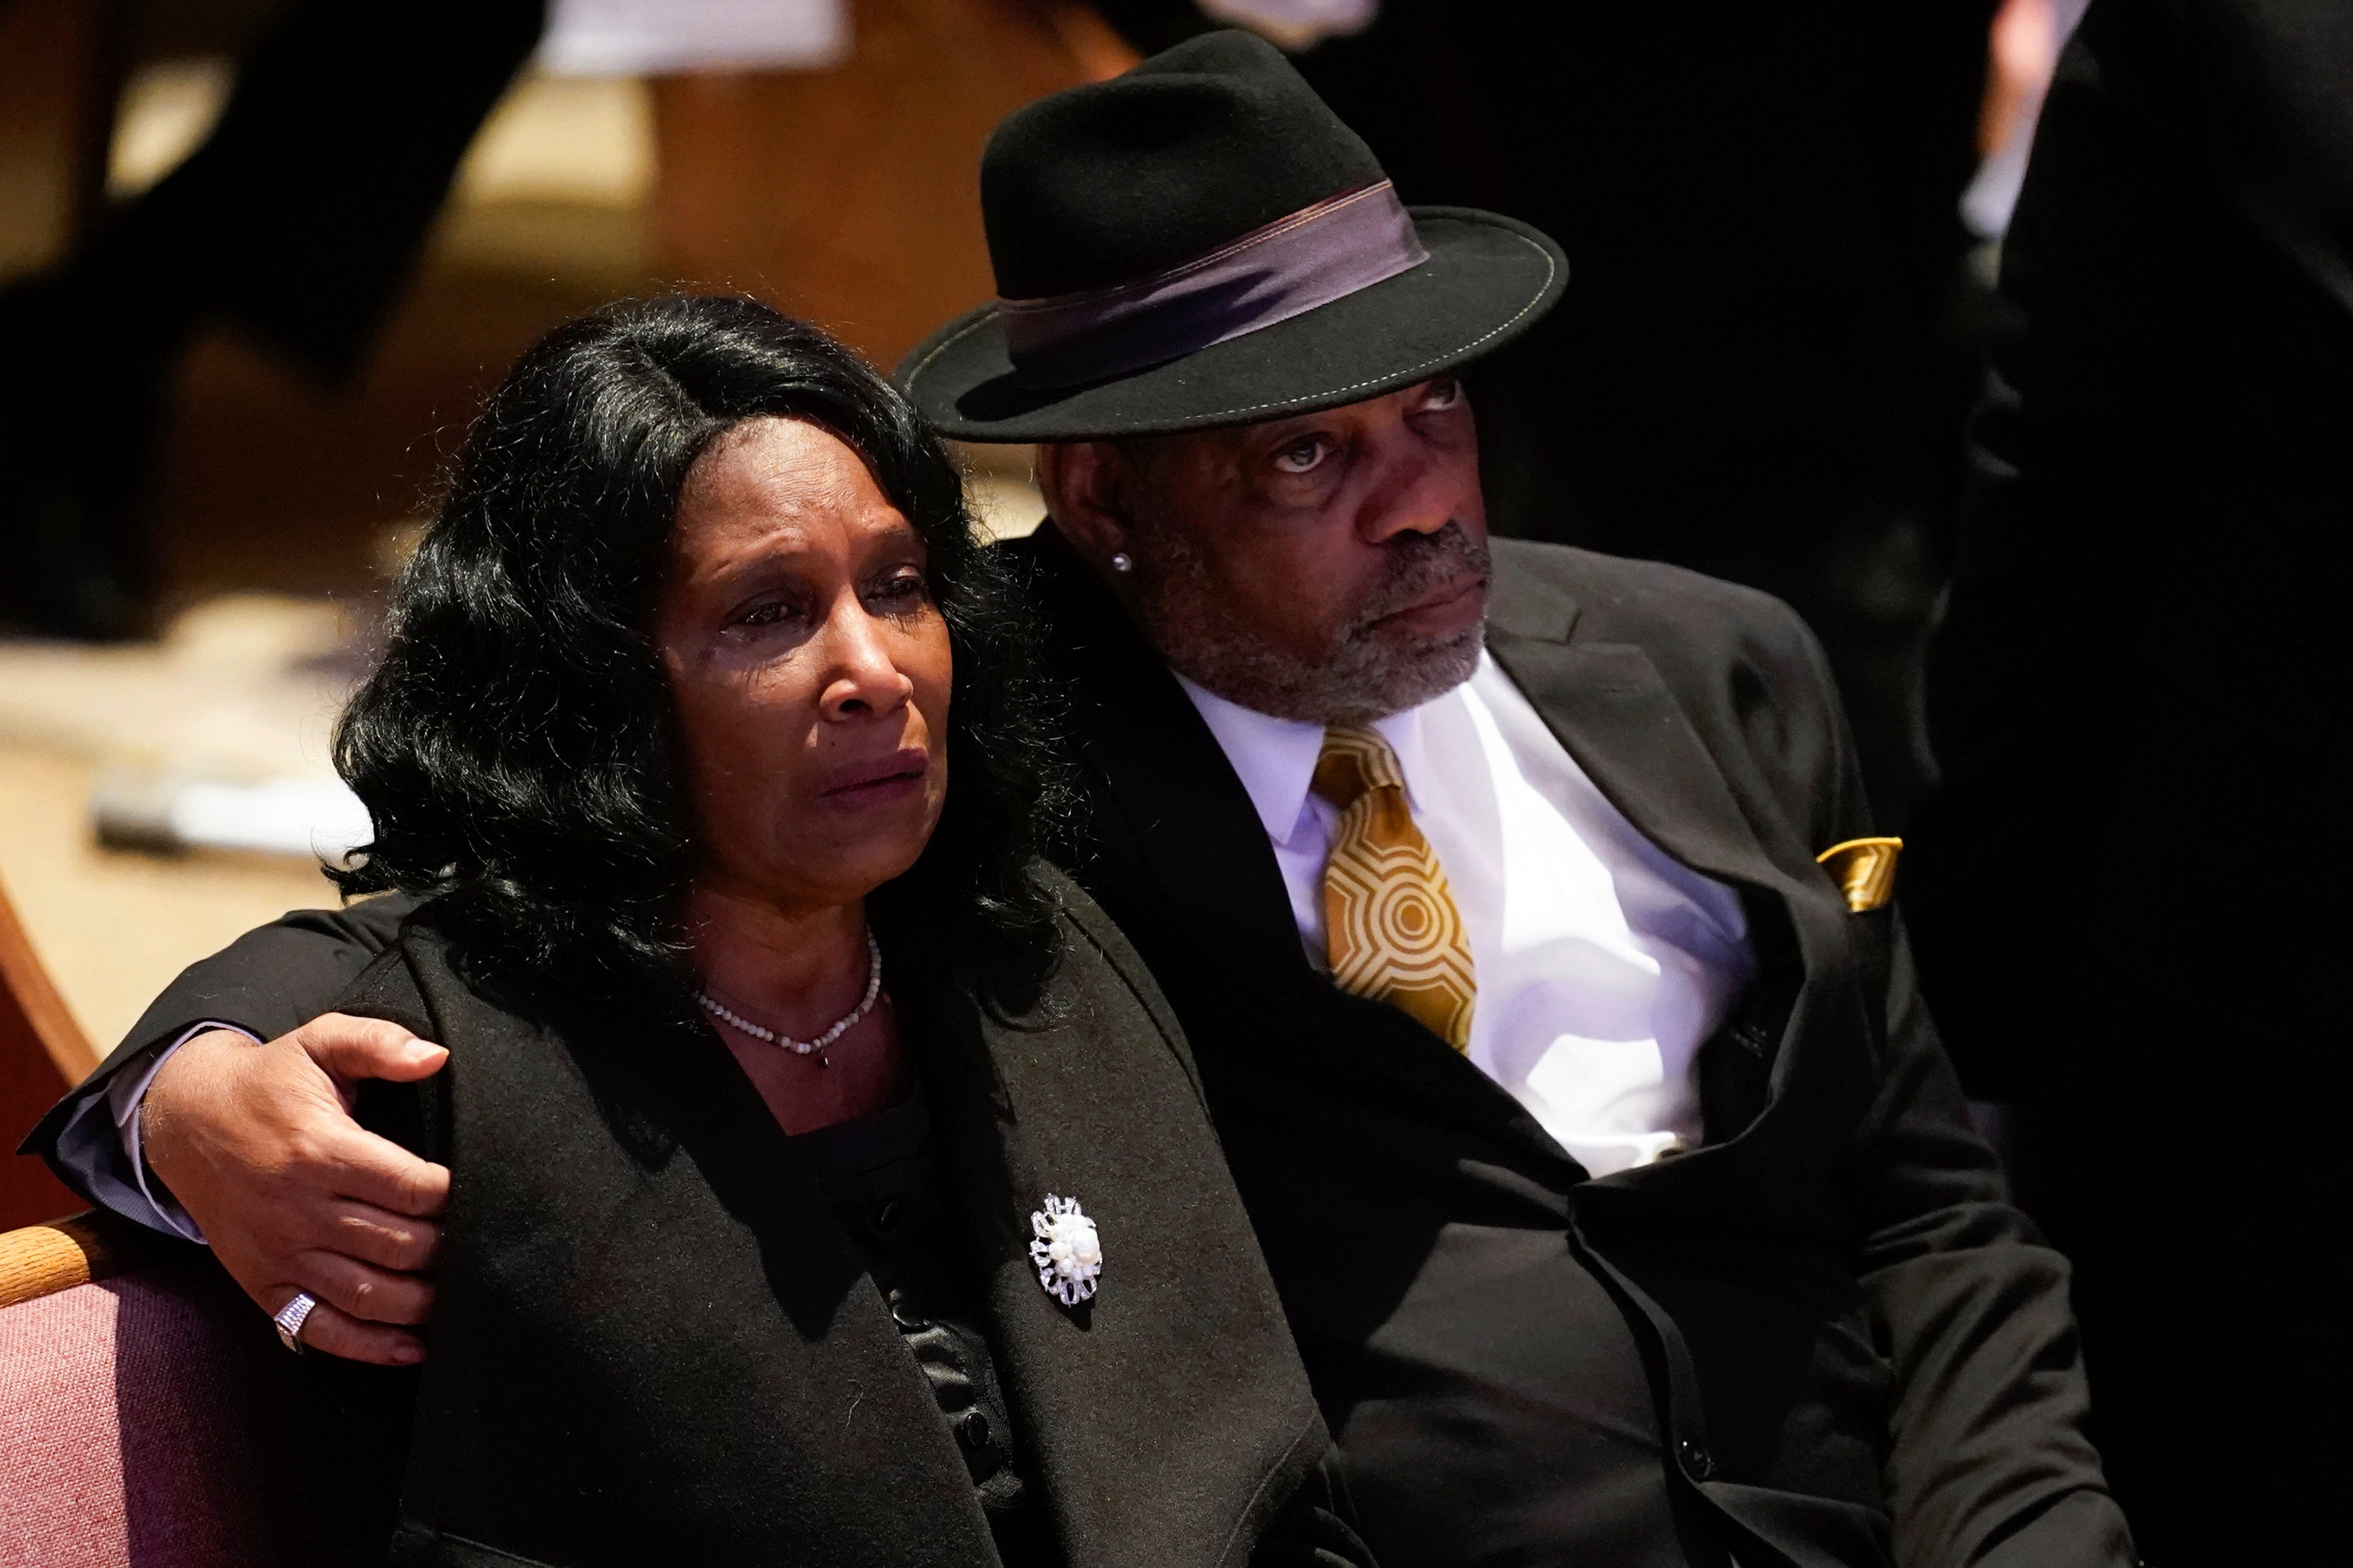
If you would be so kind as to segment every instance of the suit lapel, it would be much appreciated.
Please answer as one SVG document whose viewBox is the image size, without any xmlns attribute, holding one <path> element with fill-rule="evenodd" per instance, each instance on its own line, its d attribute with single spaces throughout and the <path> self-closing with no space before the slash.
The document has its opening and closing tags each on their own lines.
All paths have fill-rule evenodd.
<svg viewBox="0 0 2353 1568">
<path fill-rule="evenodd" d="M 1696 1199 L 1695 1213 L 1722 1208 L 1719 1178 L 1758 1152 L 1732 1153 L 1778 1119 L 1783 1138 L 1810 1138 L 1810 1125 L 1794 1126 L 1773 1110 L 1809 1098 L 1817 1115 L 1840 1095 L 1820 1083 L 1868 1083 L 1871 1068 L 1829 1059 L 1819 1044 L 1802 1069 L 1818 1084 L 1809 1096 L 1775 1096 L 1801 1065 L 1783 1053 L 1784 1041 L 1806 1008 L 1837 1005 L 1815 981 L 1844 973 L 1849 918 L 1828 882 L 1803 859 L 1810 847 L 1780 837 L 1778 861 L 1726 775 L 1648 654 L 1634 645 L 1588 640 L 1579 635 L 1577 613 L 1557 590 L 1511 579 L 1500 585 L 1490 620 L 1489 648 L 1597 787 L 1647 838 L 1687 867 L 1732 884 L 1743 898 L 1758 972 L 1738 1008 L 1702 1050 L 1699 1066 L 1708 1146 L 1688 1156 L 1620 1173 L 1599 1184 Z"/>
<path fill-rule="evenodd" d="M 1721 879 L 1782 892 L 1787 879 L 1768 857 L 1715 763 L 1644 651 L 1628 644 L 1585 643 L 1535 635 L 1499 614 L 1491 623 L 1488 647 L 1573 758 L 1615 807 L 1648 838 L 1685 866 Z"/>
<path fill-rule="evenodd" d="M 1719 766 L 1645 650 L 1630 644 L 1580 640 L 1574 605 L 1516 584 L 1498 594 L 1490 619 L 1489 649 L 1597 788 L 1648 840 L 1690 868 L 1730 884 L 1742 895 L 1759 971 L 1742 1005 L 1702 1052 L 1700 1070 L 1709 1145 L 1717 1147 L 1744 1132 L 1762 1108 L 1783 1035 L 1808 973 L 1806 889 L 1773 858 Z M 1701 1158 L 1640 1169 L 1615 1179 L 1636 1186 L 1677 1182 L 1711 1163 Z"/>
</svg>

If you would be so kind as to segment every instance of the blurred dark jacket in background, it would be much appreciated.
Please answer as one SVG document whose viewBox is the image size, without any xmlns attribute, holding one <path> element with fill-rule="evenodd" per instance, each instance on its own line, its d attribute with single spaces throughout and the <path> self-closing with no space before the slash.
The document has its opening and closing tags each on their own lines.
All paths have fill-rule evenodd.
<svg viewBox="0 0 2353 1568">
<path fill-rule="evenodd" d="M 390 7 L 298 0 L 280 7 L 239 60 L 234 91 L 203 145 L 153 187 L 107 215 L 56 269 L 1 290 L 0 464 L 12 477 L 0 497 L 0 616 L 48 635 L 116 638 L 145 628 L 156 586 L 144 516 L 171 374 L 196 331 L 228 323 L 321 381 L 344 382 L 356 373 L 424 246 L 468 146 L 541 37 L 548 0 L 413 0 Z"/>
<path fill-rule="evenodd" d="M 1849 709 L 1882 830 L 1894 830 L 1926 773 L 1915 703 L 1920 643 L 1943 573 L 1963 473 L 1964 426 L 1977 386 L 1977 342 L 1968 330 L 1958 196 L 1973 173 L 1993 0 L 1839 1 L 1814 5 L 1595 4 L 1595 0 L 1385 0 L 1371 27 L 1302 53 L 1298 68 L 1379 157 L 1408 202 L 1479 205 L 1532 222 L 1562 242 L 1572 263 L 1568 295 L 1547 320 L 1475 374 L 1491 518 L 1500 531 L 1670 562 L 1766 589 L 1796 605 L 1824 643 Z M 1104 0 L 1099 8 L 1147 50 L 1211 24 L 1187 0 Z"/>
<path fill-rule="evenodd" d="M 2097 0 L 2061 63 L 2005 253 L 1995 401 L 1979 422 L 1986 479 L 1930 669 L 1929 711 L 1945 785 L 1920 811 L 1903 892 L 1928 995 L 1974 1095 L 2019 1101 L 2025 1199 L 2075 1260 L 2096 1426 L 2112 1482 L 2153 1563 L 2242 1562 L 2343 1548 L 2335 1493 L 2347 1384 L 2343 1331 L 2324 1285 L 2348 1187 L 2333 1115 L 2346 1102 L 2351 891 L 2345 821 L 2353 620 L 2346 604 L 2353 539 L 2353 10 L 2329 0 Z"/>
</svg>

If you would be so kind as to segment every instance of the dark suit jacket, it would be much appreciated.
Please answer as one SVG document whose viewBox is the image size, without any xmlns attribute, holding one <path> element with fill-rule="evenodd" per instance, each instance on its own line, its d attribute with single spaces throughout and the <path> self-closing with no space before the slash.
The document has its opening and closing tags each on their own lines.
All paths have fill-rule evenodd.
<svg viewBox="0 0 2353 1568">
<path fill-rule="evenodd" d="M 451 1049 L 449 1068 L 417 1089 L 381 1087 L 364 1118 L 451 1167 L 453 1179 L 429 1357 L 417 1373 L 309 1359 L 325 1526 L 353 1561 L 422 1565 L 728 1563 L 995 1564 L 997 1556 L 955 1436 L 799 1147 L 786 1137 L 715 1035 L 623 1009 L 545 1019 L 491 1004 L 456 975 L 429 924 L 384 927 L 382 905 L 362 908 L 390 942 L 341 1003 L 342 1010 L 394 1019 Z M 894 957 L 888 981 L 927 1089 L 945 1176 L 976 1258 L 983 1320 L 1060 1562 L 1131 1568 L 1247 1563 L 1280 1512 L 1287 1539 L 1336 1541 L 1293 1504 L 1330 1447 L 1245 1215 L 1223 1167 L 1183 1036 L 1135 953 L 1081 891 L 1047 871 L 1062 901 L 1062 959 L 1037 1011 L 1011 1024 L 995 1019 L 955 978 Z M 1102 1229 L 1107 1267 L 1096 1299 L 1071 1310 L 1046 1293 L 1028 1256 L 1031 1215 L 1049 1193 L 1079 1198 Z"/>
<path fill-rule="evenodd" d="M 1742 893 L 1761 968 L 1748 997 L 1700 1058 L 1706 1146 L 1663 1163 L 1590 1181 L 1514 1099 L 1398 1012 L 1339 992 L 1305 962 L 1269 844 L 1243 790 L 1179 688 L 1050 529 L 1016 550 L 1036 568 L 1051 665 L 1067 680 L 1088 813 L 1065 858 L 1151 964 L 1193 1044 L 1210 1108 L 1345 1468 L 1367 1544 L 1388 1563 L 1557 1561 L 1574 1550 L 1613 1563 L 1703 1562 L 1727 1542 L 1743 1564 L 2112 1564 L 2130 1561 L 2129 1541 L 2081 1427 L 2087 1398 L 2066 1302 L 2067 1267 L 2008 1201 L 1920 1003 L 1893 911 L 1852 915 L 1814 854 L 1870 829 L 1858 775 L 1820 655 L 1790 611 L 1764 596 L 1672 569 L 1501 541 L 1488 645 L 1588 774 L 1655 844 Z M 336 916 L 298 915 L 198 967 L 134 1030 L 133 1046 L 208 1016 L 277 1033 L 322 1010 L 366 954 L 375 904 Z"/>
<path fill-rule="evenodd" d="M 2052 86 L 2002 264 L 2009 326 L 1995 346 L 1996 395 L 1978 424 L 1986 479 L 1930 666 L 1929 721 L 1946 781 L 1919 813 L 1903 899 L 1956 1060 L 1978 1096 L 2018 1102 L 2024 1199 L 2078 1264 L 2077 1305 L 2102 1393 L 2096 1433 L 2146 1547 L 2158 1561 L 2262 1560 L 2334 1546 L 2337 1435 L 2353 1376 L 2315 1215 L 2341 1213 L 2353 1194 L 2342 1149 L 2296 1109 L 2337 1106 L 2353 1091 L 2353 839 L 2343 827 L 2353 741 L 2353 9 L 2333 0 L 2094 0 Z M 2230 1236 L 2227 1268 L 2185 1267 L 2184 1236 Z"/>
<path fill-rule="evenodd" d="M 1153 967 L 1192 1038 L 1228 1152 L 1355 1486 L 1366 1540 L 1387 1563 L 1469 1561 L 1528 1548 L 1546 1478 L 1498 1479 L 1556 1439 L 1549 1419 L 1499 1415 L 1476 1385 L 1575 1362 L 1612 1325 L 1592 1319 L 1567 1343 L 1556 1320 L 1599 1279 L 1635 1331 L 1673 1483 L 1721 1521 L 1741 1562 L 1845 1563 L 2091 1564 L 2129 1562 L 2129 1541 L 2082 1429 L 2086 1395 L 2067 1304 L 2067 1267 L 2008 1201 L 1921 1004 L 1893 910 L 1852 915 L 1814 855 L 1871 828 L 1858 772 L 1820 654 L 1793 614 L 1764 595 L 1672 569 L 1555 547 L 1498 541 L 1488 647 L 1594 782 L 1656 845 L 1741 891 L 1762 969 L 1741 1011 L 1700 1058 L 1706 1146 L 1675 1160 L 1590 1182 L 1513 1098 L 1396 1011 L 1339 993 L 1305 961 L 1268 840 L 1241 786 L 1182 691 L 1050 530 L 1031 544 L 1054 667 L 1067 675 L 1092 814 L 1069 859 Z M 1477 1507 L 1365 1486 L 1356 1458 L 1372 1448 L 1385 1469 L 1440 1477 Z M 1475 1364 L 1457 1357 L 1466 1338 L 1525 1351 Z M 1458 1468 L 1470 1432 L 1485 1431 L 1494 1448 Z"/>
<path fill-rule="evenodd" d="M 2049 1065 L 2110 1040 L 2196 1100 L 2221 1089 L 2198 1058 L 2153 1065 L 2128 1032 L 2079 1037 L 2069 994 L 2116 978 L 2149 998 L 2148 1014 L 2229 1032 L 2250 1019 L 2249 969 L 2294 977 L 2261 989 L 2262 1035 L 2314 1047 L 2285 1077 L 2342 1071 L 2353 993 L 2345 962 L 2353 846 L 2337 826 L 2353 742 L 2353 625 L 2343 610 L 2353 559 L 2353 22 L 2330 0 L 2099 0 L 2088 12 L 2052 84 L 2005 254 L 2001 290 L 2013 313 L 1994 353 L 1996 395 L 1977 426 L 1986 481 L 1931 663 L 1930 722 L 1947 779 L 1922 829 L 1906 897 L 1963 1070 L 1990 1097 L 2042 1091 Z M 2042 916 L 2080 963 L 2017 964 L 1998 935 L 2020 854 L 2032 843 L 2063 842 L 2066 896 Z"/>
</svg>

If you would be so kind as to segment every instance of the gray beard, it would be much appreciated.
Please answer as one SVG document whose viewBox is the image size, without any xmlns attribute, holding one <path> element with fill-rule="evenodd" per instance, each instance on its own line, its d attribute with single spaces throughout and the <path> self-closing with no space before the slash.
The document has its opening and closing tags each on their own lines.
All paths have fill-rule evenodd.
<svg viewBox="0 0 2353 1568">
<path fill-rule="evenodd" d="M 1433 534 L 1405 533 L 1389 542 L 1390 569 L 1359 606 L 1325 657 L 1311 661 L 1270 646 L 1212 582 L 1206 563 L 1179 529 L 1163 527 L 1136 541 L 1143 574 L 1141 611 L 1147 637 L 1176 672 L 1224 699 L 1271 716 L 1327 725 L 1367 723 L 1426 702 L 1466 681 L 1477 668 L 1484 625 L 1475 625 L 1444 637 L 1411 642 L 1377 633 L 1374 625 L 1472 569 L 1483 584 L 1492 576 L 1488 546 L 1451 521 Z"/>
</svg>

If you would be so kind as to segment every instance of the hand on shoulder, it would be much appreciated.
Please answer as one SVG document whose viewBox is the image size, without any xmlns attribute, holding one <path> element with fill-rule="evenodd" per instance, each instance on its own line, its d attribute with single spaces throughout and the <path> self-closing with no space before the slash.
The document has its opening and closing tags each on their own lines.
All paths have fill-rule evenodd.
<svg viewBox="0 0 2353 1568">
<path fill-rule="evenodd" d="M 143 1100 L 142 1154 L 203 1232 L 221 1264 L 265 1312 L 276 1312 L 301 1291 L 319 1300 L 300 1336 L 305 1347 L 379 1364 L 406 1364 L 423 1358 L 423 1344 L 405 1328 L 424 1322 L 431 1309 L 433 1287 L 426 1275 L 440 1242 L 437 1219 L 447 1201 L 448 1172 L 360 1127 L 353 1118 L 353 1087 L 362 1079 L 414 1081 L 440 1070 L 448 1052 L 394 1023 L 329 1013 L 265 1045 L 223 1029 L 189 1039 L 159 1069 Z"/>
</svg>

